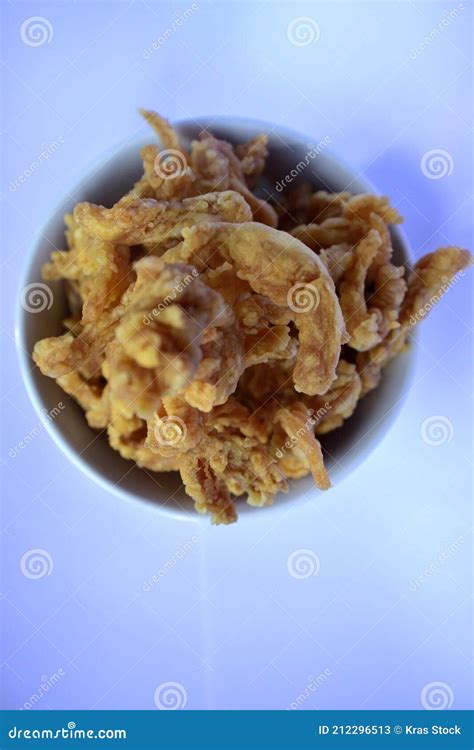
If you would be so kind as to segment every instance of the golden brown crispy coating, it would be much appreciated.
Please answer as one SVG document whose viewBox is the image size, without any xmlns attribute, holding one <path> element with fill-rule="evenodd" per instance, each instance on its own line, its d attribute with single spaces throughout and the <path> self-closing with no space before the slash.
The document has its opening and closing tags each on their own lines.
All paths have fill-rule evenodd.
<svg viewBox="0 0 474 750">
<path fill-rule="evenodd" d="M 261 176 L 264 169 L 265 163 L 268 156 L 268 146 L 267 148 L 268 138 L 264 133 L 259 135 L 245 143 L 235 146 L 234 151 L 240 162 L 242 173 L 245 177 L 247 184 L 251 187 L 256 184 L 256 179 Z"/>
<path fill-rule="evenodd" d="M 186 157 L 172 154 L 168 152 L 161 152 L 156 145 L 151 144 L 144 147 L 140 153 L 143 161 L 144 171 L 143 184 L 152 188 L 153 192 L 152 197 L 158 200 L 174 200 L 178 201 L 192 195 L 196 177 L 187 163 Z M 175 173 L 167 174 L 167 163 L 172 165 L 168 169 L 175 168 Z"/>
<path fill-rule="evenodd" d="M 341 359 L 338 364 L 337 371 L 337 377 L 326 394 L 310 398 L 308 402 L 313 412 L 315 431 L 316 435 L 323 435 L 341 426 L 354 412 L 362 392 L 362 383 L 356 365 Z"/>
<path fill-rule="evenodd" d="M 81 360 L 85 354 L 85 349 L 80 339 L 75 339 L 71 333 L 66 333 L 61 336 L 42 339 L 35 344 L 33 355 L 33 359 L 43 374 L 54 378 L 58 378 L 71 372 L 77 368 Z"/>
<path fill-rule="evenodd" d="M 232 328 L 235 316 L 219 294 L 202 283 L 192 267 L 179 264 L 166 264 L 157 257 L 151 256 L 139 260 L 135 266 L 137 278 L 127 297 L 121 319 L 116 328 L 114 338 L 107 350 L 110 366 L 109 383 L 112 395 L 136 414 L 145 419 L 152 415 L 163 397 L 181 394 L 187 399 L 188 389 L 194 382 L 211 385 L 213 398 L 205 393 L 204 404 L 208 410 L 216 401 L 225 400 L 237 385 L 239 373 L 235 368 L 216 386 L 214 373 L 202 369 L 203 360 L 210 355 L 214 357 L 216 366 L 229 370 L 226 359 L 225 336 L 218 338 L 218 333 Z M 194 402 L 200 400 L 195 388 L 192 393 Z M 215 345 L 210 352 L 208 346 L 213 336 Z"/>
<path fill-rule="evenodd" d="M 472 263 L 472 257 L 468 251 L 457 247 L 442 248 L 423 257 L 416 263 L 408 280 L 407 290 L 401 305 L 398 327 L 391 331 L 384 341 L 369 351 L 360 353 L 357 357 L 357 365 L 363 385 L 362 396 L 377 387 L 380 381 L 381 371 L 394 357 L 406 348 L 409 330 L 418 324 L 449 289 L 454 280 Z"/>
<path fill-rule="evenodd" d="M 314 434 L 314 426 L 312 412 L 305 404 L 296 400 L 294 403 L 280 409 L 276 413 L 274 421 L 280 424 L 290 441 L 290 446 L 293 450 L 300 450 L 304 457 L 317 487 L 324 490 L 330 487 L 329 477 L 325 469 L 321 447 Z M 283 455 L 285 451 L 284 446 L 279 450 Z"/>
<path fill-rule="evenodd" d="M 216 221 L 239 222 L 250 220 L 251 216 L 249 206 L 238 193 L 231 191 L 209 193 L 191 198 L 184 199 L 181 203 L 143 199 L 128 201 L 124 204 L 118 203 L 110 209 L 88 203 L 78 203 L 74 210 L 74 220 L 91 236 L 110 242 L 131 245 L 145 244 L 154 248 L 167 241 L 180 239 L 183 228 L 193 226 L 202 222 L 208 222 L 210 217 L 214 217 Z"/>
<path fill-rule="evenodd" d="M 407 292 L 403 302 L 400 314 L 400 322 L 402 326 L 415 325 L 429 310 L 448 289 L 453 280 L 458 275 L 462 275 L 465 269 L 472 264 L 472 257 L 467 250 L 456 247 L 444 247 L 426 255 L 416 262 L 409 279 Z"/>
<path fill-rule="evenodd" d="M 157 113 L 151 110 L 140 109 L 139 112 L 150 125 L 158 136 L 162 144 L 165 149 L 182 150 L 181 144 L 178 136 L 175 130 L 168 121 Z"/>
<path fill-rule="evenodd" d="M 238 277 L 248 282 L 253 291 L 268 298 L 274 303 L 286 310 L 298 333 L 299 346 L 293 376 L 296 390 L 311 395 L 325 392 L 333 381 L 345 330 L 339 303 L 336 296 L 333 283 L 321 261 L 300 243 L 286 233 L 253 222 L 241 224 L 214 224 L 202 225 L 183 230 L 184 242 L 168 251 L 163 257 L 165 262 L 179 261 L 192 264 L 201 272 L 218 267 L 225 260 L 233 266 Z"/>
<path fill-rule="evenodd" d="M 255 438 L 245 436 L 237 423 L 237 415 L 230 426 L 224 427 L 218 424 L 201 440 L 196 448 L 184 454 L 180 463 L 180 471 L 186 491 L 194 500 L 197 512 L 210 512 L 213 523 L 226 523 L 236 519 L 236 513 L 231 501 L 231 495 L 238 497 L 247 494 L 247 503 L 257 508 L 270 505 L 278 491 L 286 491 L 287 487 L 284 477 L 268 447 Z M 249 418 L 247 413 L 240 418 L 244 423 Z M 216 407 L 217 411 L 223 407 Z"/>
<path fill-rule="evenodd" d="M 57 378 L 58 385 L 79 404 L 85 413 L 88 424 L 95 429 L 101 429 L 106 428 L 110 417 L 110 410 L 107 396 L 103 385 L 99 383 L 89 382 L 81 376 L 79 372 L 76 370 Z"/>
<path fill-rule="evenodd" d="M 266 202 L 256 197 L 249 189 L 246 182 L 242 164 L 229 143 L 218 139 L 208 133 L 203 133 L 199 140 L 192 142 L 190 160 L 192 169 L 197 178 L 201 192 L 207 192 L 219 190 L 232 190 L 241 194 L 251 208 L 254 220 L 273 227 L 277 226 L 277 216 L 275 210 Z"/>
<path fill-rule="evenodd" d="M 235 499 L 245 495 L 250 506 L 270 505 L 278 492 L 287 490 L 287 481 L 311 474 L 321 490 L 330 486 L 318 437 L 337 429 L 353 414 L 360 398 L 378 385 L 383 367 L 407 346 L 409 333 L 471 263 L 469 252 L 455 247 L 443 248 L 420 259 L 405 283 L 404 268 L 393 263 L 389 226 L 402 219 L 386 198 L 369 195 L 333 194 L 303 186 L 283 192 L 275 209 L 251 193 L 263 171 L 268 149 L 264 134 L 234 148 L 206 132 L 186 150 L 171 125 L 152 111 L 142 111 L 161 141 L 142 150 L 144 175 L 112 209 L 81 202 L 65 219 L 67 251 L 54 251 L 42 270 L 45 280 L 64 280 L 69 313 L 64 322 L 65 334 L 38 341 L 32 356 L 43 373 L 56 379 L 60 387 L 80 405 L 91 428 L 107 431 L 110 444 L 124 458 L 151 472 L 178 471 L 198 513 L 209 513 L 214 524 L 236 521 Z"/>
<path fill-rule="evenodd" d="M 366 237 L 359 242 L 352 253 L 352 261 L 339 283 L 338 287 L 340 302 L 347 330 L 350 336 L 349 343 L 352 348 L 358 351 L 365 351 L 370 349 L 380 342 L 382 338 L 379 331 L 381 323 L 381 315 L 377 309 L 368 309 L 365 297 L 365 289 L 367 273 L 373 261 L 382 242 L 380 235 L 376 230 L 370 230 Z"/>
<path fill-rule="evenodd" d="M 349 192 L 332 193 L 322 190 L 314 192 L 312 186 L 306 182 L 284 192 L 278 202 L 277 207 L 279 218 L 279 228 L 289 231 L 300 225 L 319 224 L 330 218 L 341 216 L 344 205 L 351 196 Z"/>
</svg>

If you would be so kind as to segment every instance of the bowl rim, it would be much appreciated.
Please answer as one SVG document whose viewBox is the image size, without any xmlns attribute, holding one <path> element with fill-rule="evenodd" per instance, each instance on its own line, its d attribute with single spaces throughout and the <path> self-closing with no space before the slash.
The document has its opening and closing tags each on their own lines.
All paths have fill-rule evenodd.
<svg viewBox="0 0 474 750">
<path fill-rule="evenodd" d="M 155 502 L 150 498 L 127 489 L 113 482 L 92 466 L 82 453 L 72 448 L 65 439 L 55 421 L 46 418 L 47 408 L 32 376 L 36 368 L 26 347 L 26 339 L 28 324 L 28 315 L 21 305 L 21 292 L 31 280 L 39 245 L 44 238 L 48 227 L 64 210 L 68 198 L 61 198 L 32 236 L 27 254 L 22 266 L 17 287 L 14 334 L 21 375 L 29 398 L 46 432 L 68 460 L 88 478 L 104 490 L 129 502 L 141 501 L 153 506 L 157 512 L 178 521 L 190 523 L 203 522 L 209 523 L 208 514 L 198 514 L 190 507 L 183 508 L 172 502 Z M 263 131 L 270 134 L 274 132 L 283 139 L 287 138 L 302 143 L 310 144 L 315 139 L 296 130 L 260 119 L 242 116 L 223 116 L 219 115 L 188 118 L 174 121 L 173 126 L 179 130 L 203 128 L 212 130 L 212 126 L 234 129 L 239 126 L 245 131 Z M 92 180 L 95 172 L 107 167 L 116 156 L 126 149 L 136 148 L 138 161 L 140 148 L 152 139 L 141 134 L 118 141 L 100 155 L 89 161 L 66 193 L 69 197 L 78 192 Z M 408 353 L 402 384 L 399 391 L 399 397 L 388 413 L 383 416 L 383 424 L 378 433 L 382 439 L 391 428 L 403 407 L 416 366 L 416 349 L 412 346 Z M 324 149 L 323 156 L 326 163 L 331 169 L 345 171 L 352 178 L 347 188 L 355 182 L 360 186 L 354 194 L 362 190 L 379 195 L 381 191 L 364 175 L 358 173 L 329 149 Z M 412 255 L 406 233 L 398 226 L 392 226 L 391 230 L 404 254 L 407 262 L 411 262 Z M 356 466 L 350 467 L 334 486 L 341 484 L 353 470 L 360 466 L 377 447 L 368 442 Z M 250 508 L 247 503 L 240 503 L 238 510 L 240 523 L 246 515 L 251 515 L 259 508 Z M 275 502 L 271 507 L 273 511 L 283 511 L 287 504 Z M 302 497 L 309 493 L 301 492 Z M 379 424 L 379 419 L 372 428 Z"/>
</svg>

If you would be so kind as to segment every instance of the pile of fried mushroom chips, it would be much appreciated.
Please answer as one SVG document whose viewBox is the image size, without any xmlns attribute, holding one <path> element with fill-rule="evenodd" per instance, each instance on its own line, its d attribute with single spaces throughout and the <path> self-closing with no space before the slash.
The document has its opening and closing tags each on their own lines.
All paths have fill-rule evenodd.
<svg viewBox="0 0 474 750">
<path fill-rule="evenodd" d="M 289 188 L 274 206 L 253 194 L 267 158 L 267 140 L 264 134 L 235 147 L 204 131 L 187 151 L 168 122 L 152 112 L 142 112 L 162 143 L 142 148 L 143 177 L 111 208 L 80 202 L 65 219 L 67 251 L 54 251 L 43 269 L 44 280 L 65 280 L 69 305 L 64 334 L 37 342 L 33 356 L 40 369 L 81 405 L 90 427 L 107 432 L 111 447 L 150 472 L 178 471 L 198 513 L 209 512 L 214 524 L 236 521 L 235 497 L 245 496 L 250 506 L 267 506 L 293 480 L 311 473 L 320 490 L 330 486 L 318 437 L 341 427 L 363 397 L 378 386 L 384 366 L 406 348 L 411 329 L 471 261 L 468 251 L 448 246 L 422 257 L 408 275 L 393 262 L 389 226 L 403 220 L 385 197 L 315 192 L 307 185 Z"/>
</svg>

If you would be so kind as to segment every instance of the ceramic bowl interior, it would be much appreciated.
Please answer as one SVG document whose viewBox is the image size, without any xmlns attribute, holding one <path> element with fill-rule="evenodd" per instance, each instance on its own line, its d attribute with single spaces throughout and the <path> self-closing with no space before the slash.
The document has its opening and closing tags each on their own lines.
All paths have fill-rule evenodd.
<svg viewBox="0 0 474 750">
<path fill-rule="evenodd" d="M 45 426 L 62 451 L 86 474 L 105 489 L 128 499 L 152 501 L 161 511 L 182 519 L 195 519 L 192 503 L 185 494 L 178 475 L 174 473 L 158 474 L 134 467 L 110 447 L 106 435 L 92 430 L 87 424 L 82 411 L 51 379 L 43 376 L 33 364 L 31 354 L 35 342 L 45 337 L 63 333 L 61 322 L 66 313 L 65 295 L 60 283 L 49 283 L 54 299 L 51 308 L 38 312 L 28 312 L 18 303 L 17 326 L 17 342 L 22 371 L 28 392 Z M 332 483 L 336 485 L 365 460 L 380 442 L 393 421 L 403 400 L 412 371 L 413 354 L 408 353 L 395 360 L 386 368 L 380 387 L 361 402 L 355 413 L 342 428 L 323 438 L 322 442 Z M 178 123 L 177 129 L 186 145 L 203 129 L 210 129 L 216 136 L 234 143 L 242 142 L 262 132 L 269 133 L 269 156 L 265 173 L 259 188 L 262 195 L 272 195 L 278 200 L 282 193 L 276 187 L 304 159 L 316 141 L 264 122 L 242 119 L 202 118 L 199 123 L 188 121 Z M 124 145 L 91 172 L 71 191 L 77 200 L 90 201 L 111 207 L 141 175 L 140 148 L 154 139 L 149 137 Z M 292 182 L 292 187 L 302 181 L 309 181 L 317 188 L 337 192 L 347 189 L 354 193 L 374 191 L 374 187 L 338 160 L 325 147 L 317 154 Z M 52 250 L 65 248 L 63 213 L 73 210 L 72 200 L 67 200 L 55 211 L 34 240 L 18 297 L 26 286 L 41 281 L 41 266 L 48 258 Z M 310 477 L 293 482 L 288 494 L 279 496 L 271 508 L 276 509 L 289 502 L 294 503 L 311 491 L 318 492 Z M 396 263 L 406 263 L 409 255 L 406 240 L 397 227 L 392 234 Z M 258 512 L 243 501 L 238 503 L 239 515 Z M 66 407 L 58 411 L 58 403 Z M 58 414 L 53 418 L 48 418 L 47 414 Z"/>
</svg>

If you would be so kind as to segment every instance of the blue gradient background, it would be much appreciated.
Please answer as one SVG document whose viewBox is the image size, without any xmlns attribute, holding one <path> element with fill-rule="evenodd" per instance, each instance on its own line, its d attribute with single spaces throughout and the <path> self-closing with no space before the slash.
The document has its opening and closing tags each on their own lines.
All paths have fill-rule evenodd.
<svg viewBox="0 0 474 750">
<path fill-rule="evenodd" d="M 447 683 L 453 693 L 453 708 L 472 708 L 471 354 L 471 280 L 466 277 L 449 292 L 421 328 L 415 380 L 398 421 L 378 449 L 349 479 L 324 495 L 317 493 L 295 512 L 259 511 L 230 528 L 210 528 L 208 520 L 176 521 L 143 504 L 126 503 L 99 489 L 70 465 L 44 431 L 12 459 L 10 451 L 39 423 L 20 378 L 14 345 L 13 316 L 20 275 L 33 233 L 91 162 L 109 146 L 146 129 L 135 111 L 140 106 L 156 108 L 171 119 L 217 114 L 259 117 L 332 141 L 331 149 L 369 178 L 398 205 L 415 256 L 449 243 L 472 247 L 472 7 L 470 3 L 418 56 L 409 55 L 456 4 L 431 2 L 196 3 L 199 9 L 147 60 L 142 54 L 191 3 L 113 2 L 4 2 L 2 75 L 4 84 L 2 315 L 3 445 L 2 579 L 0 596 L 2 708 L 19 708 L 37 691 L 44 678 L 62 670 L 63 677 L 36 704 L 36 708 L 155 709 L 154 690 L 165 681 L 179 682 L 187 692 L 187 708 L 286 708 L 304 691 L 311 676 L 331 672 L 301 708 L 419 708 L 422 688 L 435 680 Z M 35 48 L 22 43 L 19 30 L 26 17 L 45 16 L 55 28 L 52 42 Z M 34 581 L 21 574 L 20 559 L 31 548 L 46 549 L 55 563 L 51 575 Z M 321 28 L 318 42 L 298 48 L 287 41 L 287 24 L 297 16 L 311 16 Z M 439 180 L 426 179 L 419 166 L 424 153 L 439 147 L 452 155 L 454 173 Z M 288 574 L 287 556 L 303 547 L 320 557 L 319 574 L 299 581 Z M 435 414 L 451 422 L 454 437 L 436 448 L 421 438 L 421 423 Z M 8 187 L 48 143 L 60 137 L 64 141 L 54 155 L 14 193 Z M 189 552 L 147 593 L 142 587 L 193 534 L 198 538 Z M 463 542 L 415 592 L 409 585 L 461 536 Z"/>
</svg>

